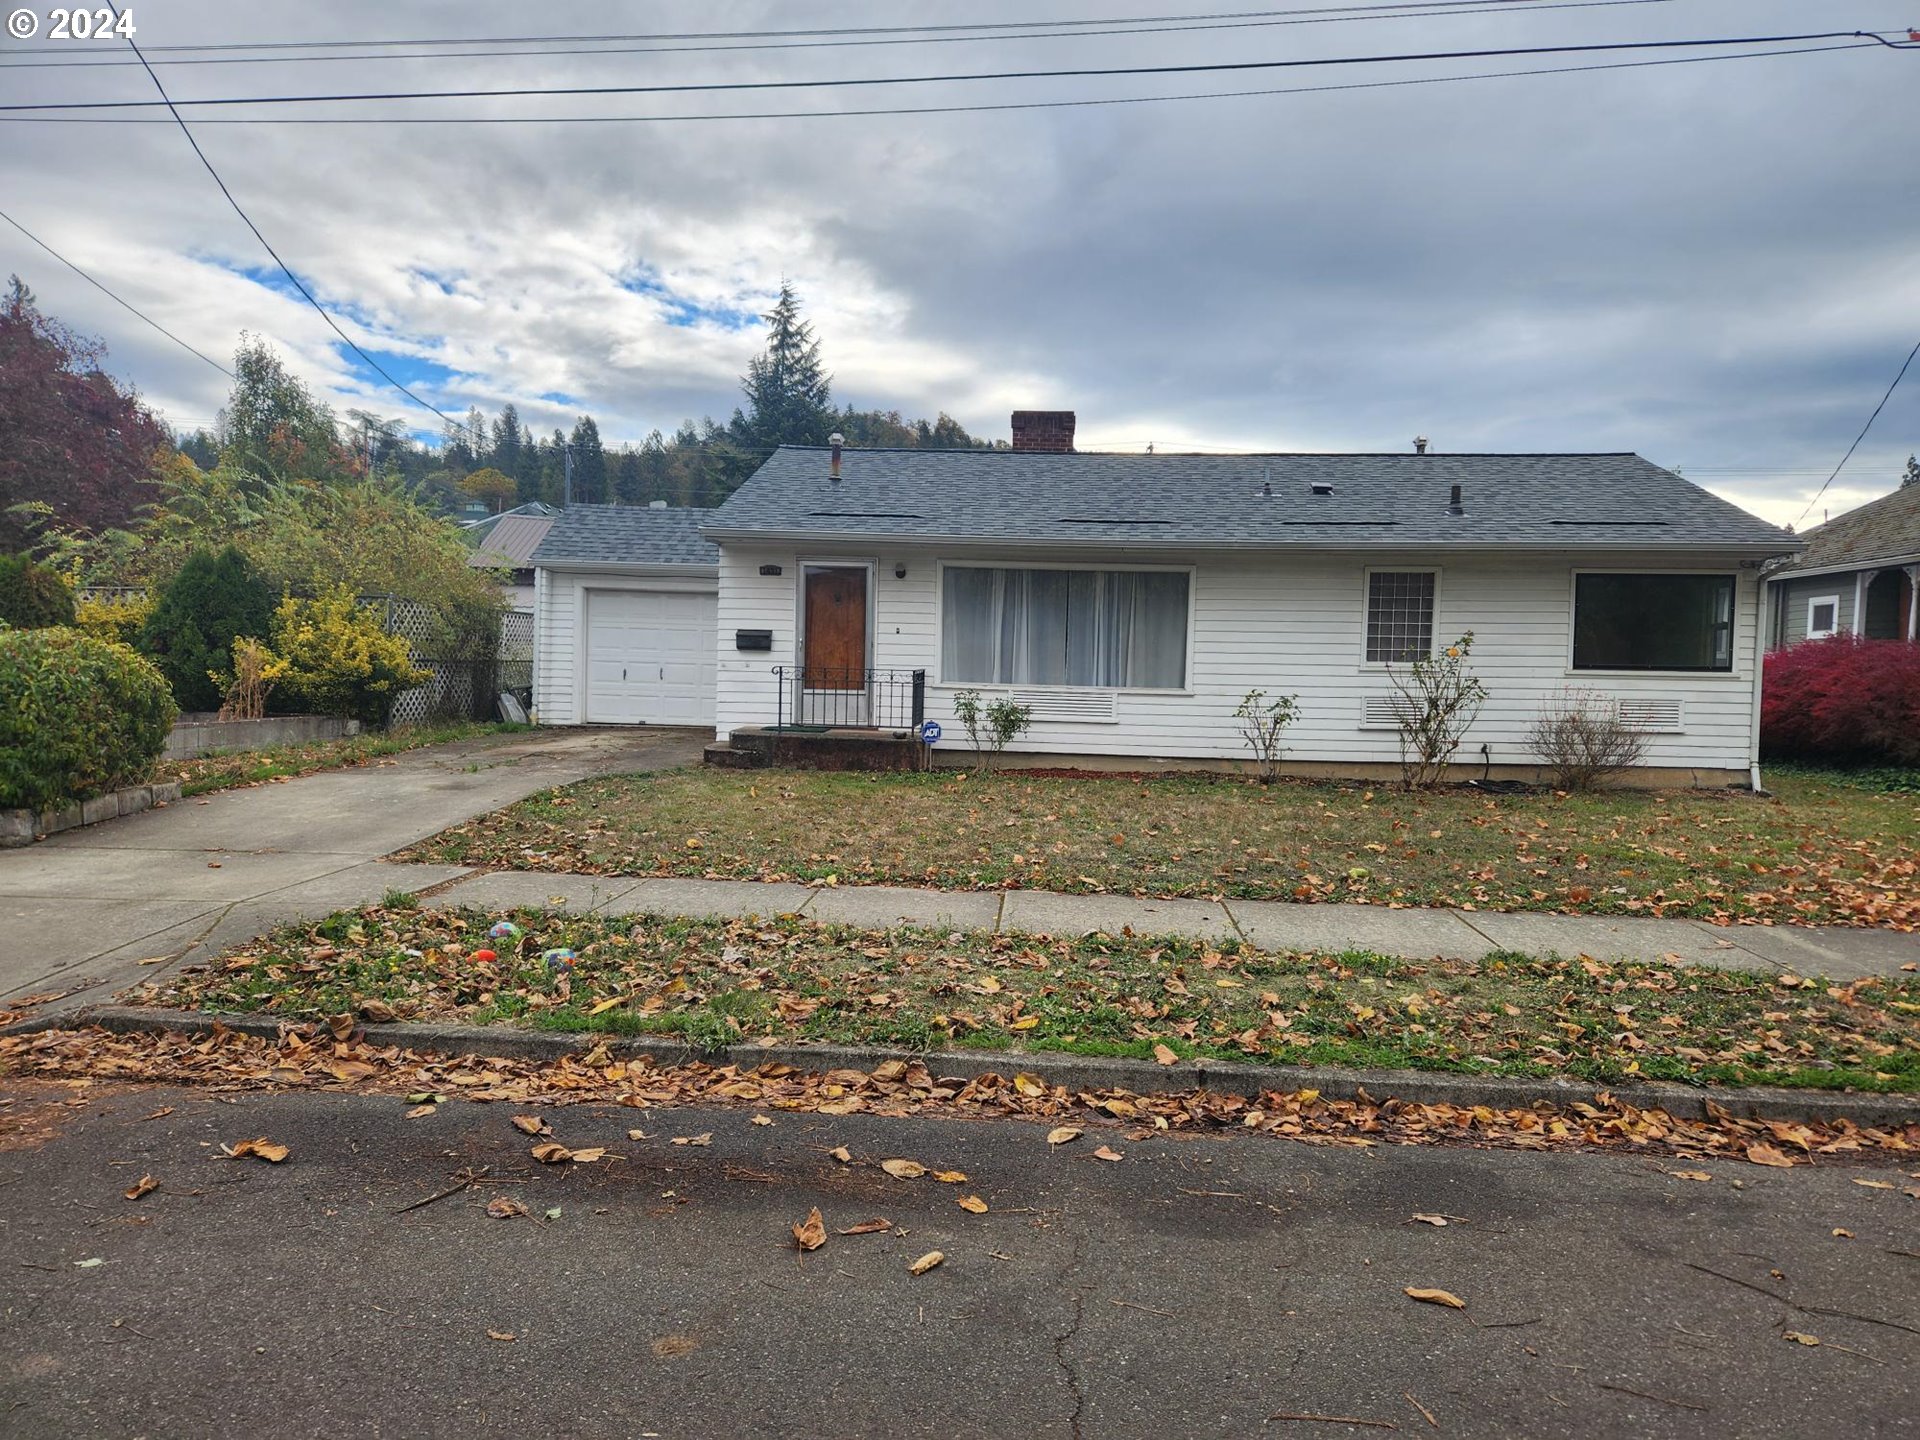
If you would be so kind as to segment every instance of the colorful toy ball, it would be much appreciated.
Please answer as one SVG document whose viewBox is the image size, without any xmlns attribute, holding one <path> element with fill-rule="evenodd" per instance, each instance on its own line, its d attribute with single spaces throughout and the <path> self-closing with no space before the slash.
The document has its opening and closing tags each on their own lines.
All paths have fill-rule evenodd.
<svg viewBox="0 0 1920 1440">
<path fill-rule="evenodd" d="M 549 969 L 557 973 L 565 973 L 571 969 L 576 958 L 575 952 L 568 948 L 554 948 L 543 953 L 543 960 Z"/>
<path fill-rule="evenodd" d="M 489 937 L 495 940 L 511 939 L 520 936 L 522 932 L 520 928 L 512 922 L 503 920 L 494 924 L 489 931 Z"/>
<path fill-rule="evenodd" d="M 474 951 L 471 958 L 477 962 L 483 963 L 495 961 L 498 957 L 495 950 L 484 948 Z"/>
</svg>

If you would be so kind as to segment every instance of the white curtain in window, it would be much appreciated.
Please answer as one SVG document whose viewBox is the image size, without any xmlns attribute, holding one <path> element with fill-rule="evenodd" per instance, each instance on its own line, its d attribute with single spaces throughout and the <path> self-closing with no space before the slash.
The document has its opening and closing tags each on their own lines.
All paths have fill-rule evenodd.
<svg viewBox="0 0 1920 1440">
<path fill-rule="evenodd" d="M 1185 681 L 1189 578 L 1184 572 L 1025 570 L 956 566 L 945 569 L 943 628 L 943 678 L 952 683 L 1063 685 L 1121 688 L 1180 688 Z"/>
</svg>

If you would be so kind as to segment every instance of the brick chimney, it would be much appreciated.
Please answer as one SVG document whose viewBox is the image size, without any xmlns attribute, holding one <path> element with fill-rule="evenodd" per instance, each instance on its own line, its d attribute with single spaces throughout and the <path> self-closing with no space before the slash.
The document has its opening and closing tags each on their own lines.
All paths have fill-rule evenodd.
<svg viewBox="0 0 1920 1440">
<path fill-rule="evenodd" d="M 1012 444 L 1015 452 L 1072 453 L 1077 415 L 1072 411 L 1042 411 L 1020 410 L 1012 413 Z"/>
</svg>

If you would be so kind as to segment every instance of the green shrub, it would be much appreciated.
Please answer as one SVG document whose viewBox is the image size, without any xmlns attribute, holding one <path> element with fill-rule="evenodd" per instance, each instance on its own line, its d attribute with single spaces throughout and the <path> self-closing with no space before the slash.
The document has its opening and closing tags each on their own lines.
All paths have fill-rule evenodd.
<svg viewBox="0 0 1920 1440">
<path fill-rule="evenodd" d="M 65 579 L 52 569 L 36 563 L 24 555 L 0 556 L 0 623 L 21 629 L 74 625 L 75 603 L 73 593 Z"/>
<path fill-rule="evenodd" d="M 0 807 L 37 809 L 89 798 L 143 779 L 163 748 L 177 711 L 165 680 L 155 667 L 127 646 L 98 640 L 70 628 L 0 631 Z"/>
<path fill-rule="evenodd" d="M 273 593 L 237 548 L 230 546 L 218 553 L 202 551 L 191 556 L 167 585 L 141 631 L 139 648 L 154 659 L 182 710 L 217 711 L 223 698 L 214 674 L 229 668 L 235 638 L 266 638 L 271 628 L 274 606 Z"/>
<path fill-rule="evenodd" d="M 395 697 L 431 678 L 411 664 L 410 647 L 403 637 L 386 634 L 378 615 L 357 604 L 352 592 L 341 585 L 312 600 L 284 599 L 273 616 L 273 652 L 287 668 L 280 678 L 281 693 L 297 708 L 381 725 Z"/>
</svg>

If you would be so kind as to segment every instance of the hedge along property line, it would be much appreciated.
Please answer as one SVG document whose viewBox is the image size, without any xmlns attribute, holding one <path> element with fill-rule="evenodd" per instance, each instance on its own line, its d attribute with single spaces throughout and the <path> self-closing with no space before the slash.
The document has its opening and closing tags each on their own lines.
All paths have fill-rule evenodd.
<svg viewBox="0 0 1920 1440">
<path fill-rule="evenodd" d="M 178 710 L 161 674 L 149 661 L 124 645 L 98 640 L 72 628 L 0 631 L 0 807 L 55 811 L 149 780 L 151 765 L 162 749 Z"/>
<path fill-rule="evenodd" d="M 16 809 L 0 810 L 0 848 L 15 848 L 33 843 L 36 839 L 177 802 L 181 797 L 181 787 L 176 781 L 122 788 L 86 801 L 44 810 Z"/>
</svg>

